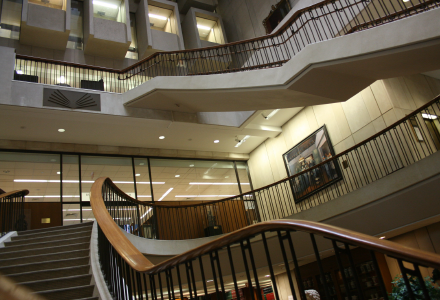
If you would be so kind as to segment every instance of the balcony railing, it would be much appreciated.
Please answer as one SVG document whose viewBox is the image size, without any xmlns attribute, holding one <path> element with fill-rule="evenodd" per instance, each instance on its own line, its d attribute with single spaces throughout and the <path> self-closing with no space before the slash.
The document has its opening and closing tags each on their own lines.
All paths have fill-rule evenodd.
<svg viewBox="0 0 440 300">
<path fill-rule="evenodd" d="M 19 190 L 6 193 L 0 193 L 0 237 L 11 231 L 22 231 L 27 229 L 24 212 L 24 208 L 25 196 L 30 192 L 27 190 Z"/>
<path fill-rule="evenodd" d="M 297 174 L 264 187 L 244 193 L 240 195 L 216 201 L 208 201 L 195 205 L 176 205 L 171 202 L 145 202 L 134 199 L 124 193 L 108 178 L 100 178 L 94 184 L 95 193 L 100 193 L 111 216 L 120 227 L 133 234 L 149 238 L 174 240 L 183 239 L 191 239 L 231 232 L 259 222 L 284 218 L 315 207 L 368 185 L 416 162 L 440 150 L 440 95 L 436 98 L 399 121 L 357 145 L 315 166 Z"/>
<path fill-rule="evenodd" d="M 123 70 L 112 69 L 31 57 L 23 55 L 16 55 L 16 61 L 14 79 L 54 85 L 101 90 L 111 92 L 122 93 L 134 88 L 157 76 L 184 76 L 229 73 L 278 67 L 284 64 L 308 45 L 379 26 L 436 8 L 440 6 L 440 0 L 410 0 L 405 2 L 392 0 L 326 0 L 298 11 L 275 33 L 261 37 L 207 48 L 168 52 L 158 52 Z"/>
</svg>

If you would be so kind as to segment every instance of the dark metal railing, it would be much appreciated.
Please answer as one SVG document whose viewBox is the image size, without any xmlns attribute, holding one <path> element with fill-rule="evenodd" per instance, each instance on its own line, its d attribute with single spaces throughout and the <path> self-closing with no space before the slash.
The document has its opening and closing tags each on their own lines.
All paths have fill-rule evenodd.
<svg viewBox="0 0 440 300">
<path fill-rule="evenodd" d="M 410 248 L 388 241 L 328 225 L 307 221 L 290 220 L 265 222 L 239 230 L 155 265 L 146 258 L 126 239 L 118 228 L 111 228 L 106 224 L 98 227 L 98 246 L 100 265 L 109 291 L 113 299 L 229 299 L 234 298 L 258 300 L 266 300 L 265 291 L 269 290 L 275 300 L 283 299 L 281 293 L 291 295 L 293 299 L 305 300 L 311 291 L 320 295 L 320 299 L 348 299 L 352 300 L 371 299 L 388 299 L 388 294 L 391 290 L 391 278 L 385 259 L 385 255 L 398 264 L 405 280 L 408 299 L 436 299 L 431 285 L 425 281 L 421 274 L 425 267 L 440 268 L 440 255 Z M 107 223 L 97 218 L 98 224 Z M 310 284 L 310 273 L 315 283 Z"/>
<path fill-rule="evenodd" d="M 436 8 L 440 6 L 440 0 L 409 0 L 405 2 L 392 0 L 326 0 L 298 11 L 275 33 L 263 37 L 206 48 L 167 52 L 158 52 L 147 58 L 123 70 L 112 69 L 31 57 L 17 54 L 14 79 L 35 82 L 46 84 L 103 90 L 110 92 L 122 93 L 158 76 L 185 76 L 227 73 L 270 68 L 282 66 L 305 47 L 311 44 L 375 27 L 385 24 Z"/>
<path fill-rule="evenodd" d="M 108 178 L 100 178 L 102 197 L 110 214 L 116 223 L 127 231 L 136 235 L 149 238 L 178 240 L 179 239 L 192 239 L 232 232 L 258 222 L 284 218 L 312 208 L 361 188 L 412 164 L 440 150 L 440 95 L 427 104 L 373 136 L 349 149 L 317 165 L 302 172 L 264 187 L 236 196 L 216 201 L 208 201 L 195 205 L 176 205 L 171 201 L 165 202 L 143 202 L 132 198 L 124 193 Z"/>
<path fill-rule="evenodd" d="M 0 237 L 11 231 L 22 231 L 27 229 L 27 224 L 25 220 L 24 209 L 25 196 L 30 193 L 28 190 L 21 190 L 5 193 L 0 194 Z"/>
</svg>

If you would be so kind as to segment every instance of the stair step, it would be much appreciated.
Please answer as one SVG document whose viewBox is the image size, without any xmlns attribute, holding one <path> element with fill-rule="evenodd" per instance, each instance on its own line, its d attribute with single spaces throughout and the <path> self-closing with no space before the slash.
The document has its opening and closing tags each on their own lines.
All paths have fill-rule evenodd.
<svg viewBox="0 0 440 300">
<path fill-rule="evenodd" d="M 48 232 L 55 231 L 64 230 L 68 230 L 76 228 L 91 226 L 93 225 L 93 222 L 87 222 L 85 223 L 75 224 L 63 226 L 59 226 L 41 229 L 37 229 L 31 230 L 22 231 L 18 232 L 18 236 L 27 235 L 38 233 Z"/>
<path fill-rule="evenodd" d="M 85 230 L 69 234 L 51 235 L 53 236 L 39 237 L 33 236 L 27 239 L 21 239 L 23 240 L 5 242 L 5 247 L 14 246 L 24 245 L 29 244 L 45 242 L 54 241 L 58 241 L 68 239 L 84 237 L 90 237 L 91 233 L 91 229 L 83 229 Z"/>
<path fill-rule="evenodd" d="M 8 259 L 4 259 L 0 260 L 0 267 L 12 266 L 19 265 L 35 263 L 42 262 L 50 261 L 67 259 L 84 257 L 89 255 L 89 250 L 87 249 L 85 250 L 79 250 L 62 252 L 58 253 L 54 253 L 38 255 Z"/>
<path fill-rule="evenodd" d="M 27 272 L 15 274 L 8 275 L 9 278 L 15 282 L 18 283 L 42 280 L 61 278 L 67 273 L 70 276 L 85 275 L 89 274 L 90 270 L 90 265 L 83 265 L 81 266 L 67 267 L 63 268 L 53 269 L 38 271 Z"/>
<path fill-rule="evenodd" d="M 78 299 L 89 298 L 93 296 L 94 285 L 88 285 L 86 286 L 77 287 L 71 288 L 59 289 L 55 290 L 39 292 L 35 293 L 44 297 L 48 300 L 65 300 Z"/>
<path fill-rule="evenodd" d="M 65 252 L 68 251 L 82 250 L 89 249 L 90 245 L 90 243 L 80 243 L 78 244 L 66 245 L 36 249 L 21 250 L 17 251 L 5 252 L 0 252 L 0 260 L 5 259 L 24 257 L 28 256 L 45 254 Z M 10 248 L 9 246 L 8 249 Z"/>
<path fill-rule="evenodd" d="M 82 231 L 91 230 L 92 230 L 92 226 L 80 226 L 82 227 L 68 228 L 58 227 L 61 229 L 57 230 L 44 232 L 37 232 L 29 233 L 25 235 L 20 235 L 20 234 L 11 238 L 11 241 L 28 240 L 26 239 L 40 238 L 58 235 L 70 234 Z"/>
<path fill-rule="evenodd" d="M 67 267 L 71 267 L 89 264 L 89 256 L 85 257 L 77 258 L 50 261 L 34 263 L 17 265 L 12 266 L 0 267 L 0 273 L 4 275 L 15 274 L 26 272 L 47 270 L 58 269 Z"/>
<path fill-rule="evenodd" d="M 53 241 L 36 243 L 24 244 L 26 245 L 10 246 L 0 248 L 0 253 L 16 251 L 25 250 L 39 249 L 43 248 L 60 246 L 64 245 L 68 245 L 82 243 L 90 243 L 90 236 L 86 236 L 86 237 L 77 238 L 65 239 L 67 240 Z"/>
<path fill-rule="evenodd" d="M 43 280 L 34 281 L 21 283 L 21 285 L 25 286 L 35 292 L 49 291 L 54 290 L 69 288 L 84 286 L 90 285 L 91 281 L 91 273 L 86 275 L 72 276 L 55 279 Z"/>
</svg>

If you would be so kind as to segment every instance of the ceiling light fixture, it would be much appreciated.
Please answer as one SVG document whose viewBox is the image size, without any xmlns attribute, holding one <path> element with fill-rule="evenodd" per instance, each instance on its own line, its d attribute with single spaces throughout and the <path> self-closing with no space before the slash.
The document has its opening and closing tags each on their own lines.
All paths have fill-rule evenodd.
<svg viewBox="0 0 440 300">
<path fill-rule="evenodd" d="M 136 177 L 140 176 L 142 174 L 135 174 Z"/>
<path fill-rule="evenodd" d="M 203 197 L 210 198 L 218 197 L 223 198 L 232 197 L 236 195 L 177 195 L 173 197 L 180 198 L 194 198 L 198 197 L 203 198 Z"/>
<path fill-rule="evenodd" d="M 175 175 L 176 178 L 180 177 L 180 175 Z"/>
<path fill-rule="evenodd" d="M 62 174 L 60 173 L 62 172 L 57 172 L 58 175 Z"/>
<path fill-rule="evenodd" d="M 188 166 L 193 167 L 194 167 L 194 164 L 191 164 Z"/>
<path fill-rule="evenodd" d="M 60 133 L 65 132 L 65 129 L 60 128 L 59 130 L 58 128 L 58 132 L 62 132 Z"/>
<path fill-rule="evenodd" d="M 24 73 L 22 70 L 16 70 L 16 73 L 20 75 Z"/>
<path fill-rule="evenodd" d="M 242 145 L 250 136 L 248 135 L 246 135 L 243 139 L 239 140 L 237 136 L 235 140 L 237 143 L 235 146 L 236 147 L 238 147 Z"/>
<path fill-rule="evenodd" d="M 425 119 L 429 119 L 434 120 L 438 118 L 438 117 L 439 116 L 430 114 L 422 113 L 422 117 Z"/>
<path fill-rule="evenodd" d="M 214 143 L 219 143 L 219 140 L 214 140 Z"/>
<path fill-rule="evenodd" d="M 205 30 L 211 30 L 211 27 L 201 25 L 197 24 L 197 28 Z"/>
<path fill-rule="evenodd" d="M 164 199 L 173 189 L 174 188 L 171 188 L 167 190 L 158 201 L 160 201 Z"/>
<path fill-rule="evenodd" d="M 280 109 L 276 109 L 274 110 L 266 116 L 263 114 L 261 115 L 267 120 L 268 120 L 276 114 Z"/>
<path fill-rule="evenodd" d="M 159 139 L 165 139 L 165 136 L 159 136 Z"/>
<path fill-rule="evenodd" d="M 18 182 L 37 183 L 58 183 L 61 181 L 59 180 L 41 180 L 23 179 L 14 179 L 14 182 Z M 134 182 L 132 181 L 113 181 L 114 183 L 123 184 L 133 184 Z M 63 180 L 63 183 L 79 183 L 79 181 L 77 180 Z M 85 183 L 94 183 L 94 181 L 87 181 L 83 180 L 80 182 Z M 150 184 L 150 182 L 136 182 L 138 184 Z M 165 182 L 151 182 L 154 184 L 165 184 Z"/>
<path fill-rule="evenodd" d="M 146 164 L 142 162 L 138 164 L 142 166 Z"/>
<path fill-rule="evenodd" d="M 166 20 L 169 18 L 162 16 L 161 16 L 154 14 L 149 13 L 149 17 L 152 18 L 158 19 L 161 20 Z"/>
<path fill-rule="evenodd" d="M 94 0 L 93 3 L 93 4 L 98 5 L 109 8 L 116 9 L 118 8 L 118 6 L 114 4 L 106 3 L 107 2 L 98 1 Z"/>
<path fill-rule="evenodd" d="M 378 239 L 385 239 L 387 237 L 383 236 Z"/>
</svg>

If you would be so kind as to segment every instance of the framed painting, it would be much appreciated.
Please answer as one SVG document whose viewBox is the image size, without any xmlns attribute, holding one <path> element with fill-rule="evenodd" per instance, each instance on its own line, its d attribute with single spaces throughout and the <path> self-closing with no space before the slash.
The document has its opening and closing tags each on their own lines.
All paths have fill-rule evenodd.
<svg viewBox="0 0 440 300">
<path fill-rule="evenodd" d="M 293 178 L 290 182 L 295 203 L 299 203 L 312 195 L 342 179 L 342 174 L 339 165 L 337 161 L 331 161 L 313 169 L 313 167 L 330 159 L 335 155 L 334 151 L 325 126 L 324 125 L 288 151 L 283 154 L 283 158 L 287 172 L 289 177 L 300 173 L 309 169 L 311 170 Z"/>
</svg>

